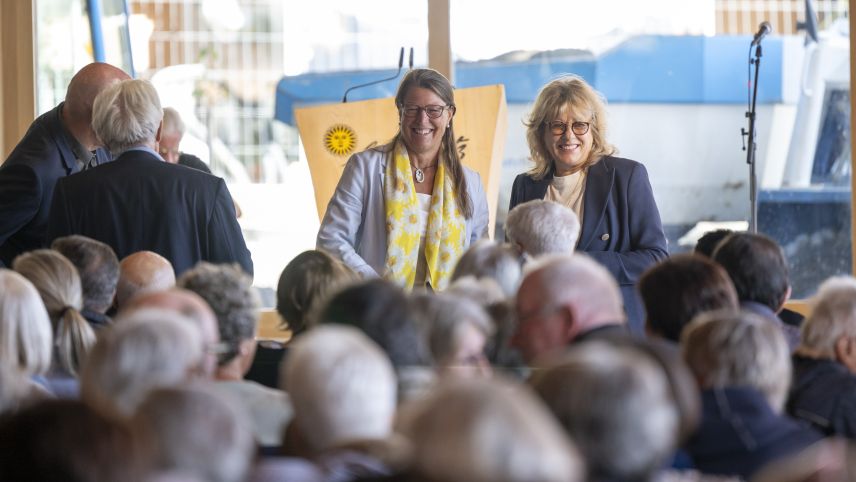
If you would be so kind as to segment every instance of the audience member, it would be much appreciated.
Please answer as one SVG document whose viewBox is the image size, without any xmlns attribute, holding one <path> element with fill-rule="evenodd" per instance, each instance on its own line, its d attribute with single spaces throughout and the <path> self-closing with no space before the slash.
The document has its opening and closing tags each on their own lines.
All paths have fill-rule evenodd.
<svg viewBox="0 0 856 482">
<path fill-rule="evenodd" d="M 715 249 L 721 241 L 733 233 L 734 231 L 727 229 L 718 229 L 704 234 L 697 242 L 694 251 L 697 254 L 703 255 L 709 258 L 713 258 L 713 253 Z M 781 320 L 787 324 L 798 327 L 802 324 L 804 317 L 802 314 L 787 308 L 782 308 L 778 315 Z"/>
<path fill-rule="evenodd" d="M 286 324 L 283 328 L 291 329 L 292 336 L 296 336 L 305 331 L 308 318 L 319 302 L 325 300 L 329 295 L 344 285 L 358 280 L 357 275 L 346 265 L 338 259 L 321 250 L 308 250 L 298 255 L 287 264 L 280 276 L 277 288 L 277 296 L 276 309 Z"/>
<path fill-rule="evenodd" d="M 589 481 L 651 481 L 670 459 L 674 452 L 679 432 L 680 415 L 667 379 L 661 368 L 650 356 L 630 347 L 596 341 L 575 347 L 554 364 L 535 374 L 531 381 L 533 387 L 574 441 L 587 462 Z"/>
<path fill-rule="evenodd" d="M 438 373 L 442 376 L 454 376 L 467 378 L 491 375 L 491 368 L 485 354 L 485 346 L 494 329 L 488 314 L 474 301 L 447 293 L 435 293 L 425 292 L 412 295 L 411 301 L 417 321 L 426 339 Z"/>
<path fill-rule="evenodd" d="M 491 279 L 499 285 L 507 298 L 512 298 L 518 290 L 522 274 L 521 260 L 517 253 L 507 244 L 500 244 L 487 239 L 481 239 L 474 242 L 459 260 L 452 274 L 452 281 L 468 276 L 478 279 Z"/>
<path fill-rule="evenodd" d="M 426 480 L 450 482 L 572 482 L 585 480 L 585 462 L 541 403 L 525 388 L 504 383 L 497 379 L 485 380 L 474 379 L 443 384 L 404 418 L 402 430 L 413 442 L 413 461 L 404 480 Z"/>
<path fill-rule="evenodd" d="M 484 352 L 489 362 L 493 367 L 502 369 L 516 376 L 522 376 L 521 370 L 524 364 L 519 352 L 510 343 L 515 330 L 515 324 L 514 305 L 511 299 L 507 298 L 498 284 L 491 278 L 483 278 L 477 279 L 470 276 L 465 276 L 454 280 L 445 292 L 475 301 L 481 305 L 492 321 L 491 335 L 487 339 Z"/>
<path fill-rule="evenodd" d="M 213 389 L 236 398 L 250 413 L 251 429 L 260 445 L 265 446 L 280 445 L 282 432 L 291 416 L 290 404 L 287 395 L 281 391 L 269 388 L 255 382 L 242 379 L 250 367 L 255 354 L 256 346 L 255 338 L 258 326 L 259 299 L 250 278 L 235 265 L 218 265 L 202 262 L 181 276 L 177 284 L 183 288 L 197 293 L 210 305 L 217 317 L 220 339 L 225 349 L 219 354 Z"/>
<path fill-rule="evenodd" d="M 70 261 L 56 251 L 45 249 L 39 249 L 19 255 L 13 262 L 13 268 L 33 283 L 40 295 L 54 328 L 54 364 L 51 375 L 55 377 L 77 377 L 88 353 L 95 341 L 95 332 L 81 314 L 82 298 L 81 284 L 77 271 Z M 70 387 L 71 391 L 76 393 L 76 387 Z"/>
<path fill-rule="evenodd" d="M 793 380 L 786 410 L 793 416 L 804 420 L 826 435 L 839 435 L 852 439 L 856 438 L 856 279 L 848 276 L 831 278 L 821 285 L 811 314 L 802 327 L 800 344 L 793 357 Z"/>
<path fill-rule="evenodd" d="M 84 67 L 72 77 L 63 102 L 34 121 L 27 132 L 0 168 L 0 267 L 9 266 L 16 256 L 27 251 L 44 247 L 49 211 L 55 184 L 61 178 L 110 161 L 110 154 L 101 148 L 102 144 L 91 127 L 92 105 L 97 94 L 115 81 L 129 78 L 126 73 L 106 63 L 93 63 Z"/>
<path fill-rule="evenodd" d="M 163 122 L 161 130 L 161 136 L 158 147 L 159 153 L 164 160 L 170 163 L 182 165 L 211 174 L 210 168 L 199 158 L 191 154 L 185 153 L 180 150 L 180 143 L 186 131 L 186 127 L 177 110 L 171 107 L 163 107 Z"/>
<path fill-rule="evenodd" d="M 219 354 L 224 351 L 224 347 L 220 341 L 220 335 L 216 316 L 206 301 L 194 292 L 178 288 L 173 288 L 165 291 L 145 293 L 135 297 L 126 304 L 118 319 L 118 323 L 138 309 L 155 308 L 173 311 L 183 316 L 196 326 L 201 336 L 201 351 L 203 355 L 201 374 L 206 380 L 214 377 L 217 367 Z"/>
<path fill-rule="evenodd" d="M 24 409 L 13 416 L 0 419 L 0 479 L 11 481 L 74 481 L 99 482 L 151 480 L 145 476 L 149 462 L 148 447 L 135 436 L 126 422 L 105 416 L 89 406 L 79 401 L 63 400 L 46 400 Z"/>
<path fill-rule="evenodd" d="M 76 268 L 80 276 L 83 293 L 83 309 L 81 313 L 95 329 L 108 325 L 111 321 L 106 314 L 113 304 L 116 293 L 120 267 L 118 259 L 110 246 L 99 241 L 79 235 L 72 235 L 55 239 L 51 244 L 51 248 L 69 259 Z"/>
<path fill-rule="evenodd" d="M 708 257 L 708 258 L 712 258 L 715 250 L 721 241 L 730 235 L 734 233 L 734 231 L 727 229 L 719 229 L 707 232 L 698 239 L 694 249 L 694 253 Z"/>
<path fill-rule="evenodd" d="M 781 247 L 773 240 L 760 234 L 744 233 L 733 233 L 721 241 L 714 252 L 713 259 L 725 269 L 732 281 L 737 293 L 741 308 L 774 321 L 780 328 L 784 334 L 791 350 L 795 349 L 799 342 L 799 331 L 796 327 L 783 323 L 777 315 L 782 309 L 791 292 L 787 265 Z"/>
<path fill-rule="evenodd" d="M 151 442 L 153 457 L 153 471 L 167 474 L 173 473 L 196 480 L 210 482 L 241 482 L 246 480 L 255 450 L 252 434 L 247 428 L 246 414 L 228 400 L 210 389 L 209 385 L 161 388 L 152 391 L 140 405 L 132 420 L 132 424 L 138 433 Z"/>
<path fill-rule="evenodd" d="M 638 287 L 646 312 L 646 333 L 677 343 L 684 327 L 698 314 L 705 311 L 724 309 L 738 310 L 737 294 L 729 277 L 722 267 L 702 255 L 680 254 L 666 259 L 646 271 L 639 280 Z"/>
<path fill-rule="evenodd" d="M 36 397 L 47 395 L 47 390 L 35 382 L 50 370 L 52 347 L 52 335 L 50 319 L 37 290 L 26 278 L 11 270 L 0 268 L 0 368 L 4 372 L 11 372 L 0 380 L 0 397 L 3 401 L 4 411 L 16 404 L 23 398 Z"/>
<path fill-rule="evenodd" d="M 560 353 L 571 343 L 601 337 L 623 336 L 630 333 L 625 328 L 621 293 L 612 275 L 602 266 L 583 254 L 546 256 L 541 258 L 524 278 L 516 299 L 517 330 L 512 340 L 513 345 L 519 349 L 525 361 L 530 364 L 543 357 Z"/>
<path fill-rule="evenodd" d="M 536 199 L 519 204 L 509 211 L 505 225 L 505 233 L 508 240 L 518 251 L 522 255 L 532 258 L 547 254 L 572 254 L 578 241 L 580 230 L 580 224 L 579 219 L 572 209 L 556 202 Z"/>
<path fill-rule="evenodd" d="M 169 260 L 151 251 L 140 251 L 129 255 L 122 260 L 119 265 L 119 274 L 115 300 L 116 309 L 121 310 L 132 298 L 141 294 L 167 290 L 175 286 L 175 277 L 174 270 Z"/>
<path fill-rule="evenodd" d="M 182 385 L 195 378 L 200 371 L 202 356 L 200 334 L 190 321 L 173 311 L 152 309 L 137 311 L 102 333 L 91 351 L 81 373 L 81 394 L 84 401 L 106 413 L 129 418 L 151 391 L 157 388 Z"/>
<path fill-rule="evenodd" d="M 238 262 L 246 272 L 252 274 L 252 261 L 236 218 L 231 197 L 223 180 L 201 172 L 166 163 L 155 151 L 160 135 L 162 112 L 157 92 L 149 81 L 142 80 L 126 80 L 112 85 L 99 94 L 94 103 L 92 124 L 98 136 L 109 148 L 117 160 L 57 182 L 49 220 L 47 240 L 70 234 L 82 234 L 109 244 L 120 258 L 141 250 L 154 250 L 170 260 L 178 275 L 202 260 L 218 263 Z"/>
<path fill-rule="evenodd" d="M 313 459 L 329 472 L 338 472 L 341 480 L 348 480 L 343 473 L 384 475 L 399 468 L 405 455 L 399 441 L 392 436 L 392 424 L 396 408 L 396 382 L 395 373 L 389 359 L 377 345 L 354 327 L 328 325 L 314 328 L 295 340 L 283 369 L 283 388 L 293 397 L 294 417 L 286 436 L 285 445 L 287 454 Z"/>
<path fill-rule="evenodd" d="M 390 359 L 396 371 L 399 382 L 399 395 L 403 401 L 420 395 L 433 380 L 433 363 L 426 341 L 417 328 L 414 314 L 404 290 L 391 282 L 381 279 L 369 279 L 346 287 L 330 297 L 319 310 L 313 321 L 314 324 L 332 323 L 353 326 L 361 330 L 385 352 Z"/>
<path fill-rule="evenodd" d="M 696 434 L 691 438 L 686 447 L 697 468 L 706 474 L 735 475 L 748 479 L 761 468 L 774 461 L 793 456 L 822 438 L 820 434 L 781 414 L 790 381 L 791 371 L 788 346 L 779 328 L 772 321 L 750 312 L 728 312 L 717 311 L 700 314 L 684 331 L 681 338 L 683 356 L 692 371 L 702 390 L 702 422 Z"/>
</svg>

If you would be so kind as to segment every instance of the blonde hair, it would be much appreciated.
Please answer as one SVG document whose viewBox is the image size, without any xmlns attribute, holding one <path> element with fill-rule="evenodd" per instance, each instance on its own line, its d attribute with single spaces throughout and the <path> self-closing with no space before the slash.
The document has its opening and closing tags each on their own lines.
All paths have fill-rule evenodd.
<svg viewBox="0 0 856 482">
<path fill-rule="evenodd" d="M 538 181 L 553 171 L 553 160 L 543 140 L 545 123 L 555 119 L 564 108 L 569 107 L 578 115 L 587 115 L 593 139 L 592 148 L 584 167 L 594 164 L 603 157 L 616 153 L 615 148 L 607 142 L 606 100 L 578 75 L 567 74 L 552 80 L 541 89 L 536 99 L 529 117 L 523 122 L 527 128 L 526 137 L 531 157 L 535 164 L 528 174 Z"/>
<path fill-rule="evenodd" d="M 54 328 L 56 340 L 56 361 L 61 369 L 76 377 L 87 354 L 95 341 L 95 332 L 80 312 L 82 305 L 82 294 L 81 281 L 76 268 L 69 260 L 56 251 L 45 249 L 39 249 L 22 254 L 13 260 L 13 269 L 31 281 L 39 292 Z"/>
<path fill-rule="evenodd" d="M 46 373 L 51 364 L 52 337 L 51 326 L 48 314 L 38 292 L 31 282 L 21 275 L 8 269 L 0 269 L 0 364 L 13 367 L 28 375 L 40 375 Z"/>
</svg>

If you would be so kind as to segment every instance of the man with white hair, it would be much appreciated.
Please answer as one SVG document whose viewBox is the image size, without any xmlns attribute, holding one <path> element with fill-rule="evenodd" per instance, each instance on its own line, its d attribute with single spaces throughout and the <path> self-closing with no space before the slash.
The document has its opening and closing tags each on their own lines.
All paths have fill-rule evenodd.
<svg viewBox="0 0 856 482">
<path fill-rule="evenodd" d="M 297 447 L 292 447 L 294 454 L 317 460 L 327 457 L 350 460 L 352 467 L 358 465 L 376 474 L 384 472 L 383 465 L 391 465 L 392 460 L 384 457 L 398 452 L 383 449 L 390 440 L 396 405 L 396 376 L 390 361 L 378 346 L 356 328 L 336 325 L 321 325 L 306 332 L 295 340 L 285 361 L 282 381 L 285 389 L 291 396 L 294 409 L 294 418 L 289 429 L 289 438 L 303 442 Z M 336 464 L 327 458 L 327 466 Z M 374 447 L 369 456 L 367 448 Z"/>
<path fill-rule="evenodd" d="M 574 211 L 567 207 L 558 203 L 539 199 L 526 202 L 515 206 L 508 214 L 505 226 L 505 231 L 508 241 L 517 248 L 519 252 L 532 258 L 547 254 L 573 254 L 577 242 L 580 230 L 580 221 Z"/>
<path fill-rule="evenodd" d="M 140 250 L 153 251 L 169 259 L 177 275 L 203 260 L 218 263 L 238 262 L 247 273 L 252 274 L 253 264 L 236 217 L 231 197 L 223 179 L 165 162 L 157 152 L 161 131 L 162 112 L 157 92 L 149 81 L 142 80 L 127 80 L 113 84 L 96 97 L 93 107 L 92 125 L 96 133 L 115 157 L 115 161 L 57 182 L 49 219 L 47 240 L 70 234 L 81 234 L 103 242 L 112 247 L 120 259 Z"/>
<path fill-rule="evenodd" d="M 201 335 L 194 324 L 175 312 L 165 310 L 150 309 L 138 311 L 104 331 L 88 355 L 81 374 L 81 398 L 90 405 L 122 418 L 131 416 L 150 391 L 156 388 L 183 385 L 201 371 L 202 353 Z"/>
<path fill-rule="evenodd" d="M 543 257 L 524 278 L 516 297 L 517 329 L 511 342 L 521 353 L 525 361 L 530 364 L 540 358 L 562 352 L 570 343 L 601 337 L 624 336 L 628 333 L 624 323 L 625 317 L 622 307 L 622 295 L 612 275 L 598 263 L 583 254 L 576 254 L 572 256 L 558 255 Z"/>
<path fill-rule="evenodd" d="M 701 314 L 683 330 L 681 337 L 682 355 L 701 388 L 702 410 L 701 424 L 685 447 L 696 468 L 704 473 L 738 477 L 748 481 L 761 469 L 772 462 L 794 456 L 821 439 L 821 434 L 782 414 L 791 374 L 790 354 L 786 340 L 774 321 L 747 311 L 720 310 Z"/>
<path fill-rule="evenodd" d="M 596 341 L 575 347 L 553 364 L 532 376 L 531 385 L 576 444 L 587 462 L 589 480 L 601 480 L 648 481 L 665 466 L 674 453 L 677 444 L 679 429 L 679 415 L 666 374 L 653 358 L 635 346 Z"/>
<path fill-rule="evenodd" d="M 793 381 L 786 409 L 792 416 L 805 420 L 826 435 L 836 435 L 856 439 L 856 279 L 847 275 L 829 279 L 821 285 L 811 314 L 802 325 L 801 341 L 793 357 Z"/>
<path fill-rule="evenodd" d="M 186 127 L 177 110 L 171 107 L 165 107 L 163 121 L 162 136 L 159 145 L 159 152 L 164 159 L 168 162 L 185 166 L 211 174 L 210 168 L 196 156 L 182 152 L 179 147 L 181 141 L 185 133 Z"/>
</svg>

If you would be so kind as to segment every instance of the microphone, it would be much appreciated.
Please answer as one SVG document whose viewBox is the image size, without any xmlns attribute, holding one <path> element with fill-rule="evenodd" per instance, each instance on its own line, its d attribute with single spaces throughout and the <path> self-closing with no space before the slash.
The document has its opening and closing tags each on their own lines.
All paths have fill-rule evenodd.
<svg viewBox="0 0 856 482">
<path fill-rule="evenodd" d="M 409 70 L 411 70 L 413 69 L 414 61 L 414 48 L 412 47 L 410 48 L 409 57 Z"/>
<path fill-rule="evenodd" d="M 395 75 L 391 77 L 353 86 L 347 89 L 344 94 L 342 102 L 347 104 L 347 97 L 349 93 L 353 90 L 364 87 L 396 79 L 400 74 L 403 67 L 404 55 L 404 47 L 401 47 L 399 59 L 398 64 L 398 70 Z"/>
<path fill-rule="evenodd" d="M 767 21 L 763 21 L 759 26 L 759 30 L 754 36 L 753 40 L 750 46 L 759 45 L 762 39 L 768 34 L 772 33 L 772 29 L 771 24 Z"/>
</svg>

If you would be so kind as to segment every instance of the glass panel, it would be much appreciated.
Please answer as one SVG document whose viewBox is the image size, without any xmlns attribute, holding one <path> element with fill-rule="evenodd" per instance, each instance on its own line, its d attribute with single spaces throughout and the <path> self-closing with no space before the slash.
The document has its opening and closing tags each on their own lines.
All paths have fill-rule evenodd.
<svg viewBox="0 0 856 482">
<path fill-rule="evenodd" d="M 51 109 L 64 99 L 67 86 L 74 73 L 93 60 L 91 38 L 84 0 L 39 0 L 35 3 L 36 29 L 36 53 L 37 63 L 36 76 L 37 90 L 36 94 L 38 115 Z"/>
<path fill-rule="evenodd" d="M 216 175 L 223 176 L 243 213 L 240 220 L 255 263 L 255 285 L 266 288 L 265 302 L 272 306 L 274 289 L 283 268 L 296 254 L 314 247 L 319 224 L 309 171 L 293 120 L 286 123 L 274 119 L 277 85 L 284 76 L 308 76 L 347 72 L 349 78 L 377 79 L 392 75 L 398 67 L 400 47 L 414 47 L 415 62 L 424 65 L 427 58 L 426 2 L 372 1 L 283 2 L 279 0 L 135 0 L 129 3 L 138 23 L 151 25 L 145 54 L 135 47 L 134 59 L 141 77 L 151 78 L 159 91 L 164 106 L 176 107 L 188 127 L 180 146 L 182 151 L 194 154 L 209 164 Z M 342 88 L 302 81 L 314 97 L 307 103 L 339 103 L 347 83 Z M 365 91 L 352 93 L 352 99 L 368 98 Z M 387 83 L 394 92 L 396 81 Z M 293 105 L 286 108 L 290 117 Z"/>
<path fill-rule="evenodd" d="M 722 226 L 746 226 L 750 216 L 749 171 L 741 129 L 747 129 L 749 66 L 750 43 L 762 20 L 771 22 L 773 33 L 762 40 L 757 112 L 757 169 L 760 231 L 781 243 L 791 264 L 794 297 L 808 297 L 823 278 L 850 271 L 850 173 L 849 36 L 846 16 L 847 2 L 817 2 L 818 40 L 806 41 L 806 32 L 794 28 L 806 18 L 803 1 L 757 2 L 660 0 L 655 2 L 618 1 L 608 2 L 538 0 L 495 8 L 487 0 L 457 0 L 452 2 L 452 47 L 457 62 L 457 86 L 504 83 L 509 109 L 499 209 L 504 212 L 514 177 L 531 166 L 523 122 L 540 87 L 560 73 L 578 73 L 608 98 L 609 138 L 621 155 L 646 165 L 673 253 L 689 250 L 704 230 L 719 227 L 716 223 L 739 222 Z M 490 11 L 491 22 L 483 22 L 484 11 Z M 500 226 L 506 212 L 497 213 Z"/>
</svg>

